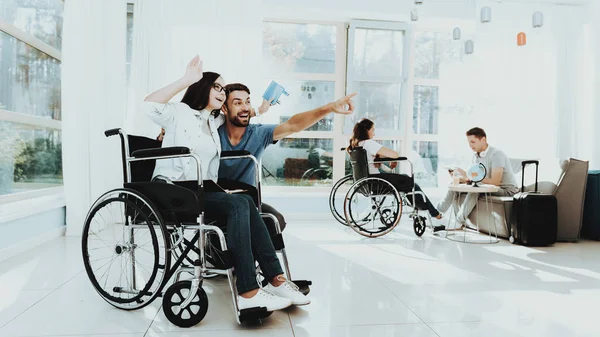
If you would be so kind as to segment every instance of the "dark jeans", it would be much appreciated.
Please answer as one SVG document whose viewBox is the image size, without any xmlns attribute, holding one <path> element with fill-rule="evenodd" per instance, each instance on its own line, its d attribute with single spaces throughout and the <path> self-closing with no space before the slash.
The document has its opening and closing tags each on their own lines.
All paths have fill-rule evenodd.
<svg viewBox="0 0 600 337">
<path fill-rule="evenodd" d="M 227 241 L 228 249 L 232 252 L 236 274 L 236 286 L 240 294 L 259 288 L 256 278 L 255 260 L 259 265 L 267 280 L 283 273 L 281 266 L 266 226 L 259 214 L 252 198 L 244 194 L 230 194 L 219 192 L 207 192 L 204 194 L 205 200 L 205 209 L 207 217 L 220 218 L 226 217 L 227 233 Z"/>
<path fill-rule="evenodd" d="M 409 176 L 403 174 L 385 173 L 380 173 L 382 174 L 374 175 L 380 177 L 391 183 L 399 192 L 403 192 L 405 193 L 412 192 L 412 186 L 413 182 Z M 439 216 L 439 212 L 427 197 L 423 200 L 423 195 L 419 194 L 415 194 L 416 207 L 420 209 L 427 210 L 433 218 Z M 418 184 L 414 183 L 414 188 L 415 192 L 420 191 L 422 192 L 422 190 Z M 413 200 L 412 195 L 407 196 L 408 201 L 412 204 Z"/>
<path fill-rule="evenodd" d="M 220 178 L 217 183 L 222 187 L 226 189 L 243 189 L 247 191 L 245 194 L 251 195 L 255 203 L 258 199 L 258 193 L 255 187 L 251 185 L 246 184 L 242 182 L 224 179 Z M 263 202 L 262 203 L 262 212 L 274 215 L 278 219 L 280 226 L 282 232 L 285 229 L 286 225 L 285 219 L 281 213 L 271 206 Z M 272 235 L 275 235 L 274 230 L 272 226 L 268 226 L 269 230 L 270 230 Z"/>
</svg>

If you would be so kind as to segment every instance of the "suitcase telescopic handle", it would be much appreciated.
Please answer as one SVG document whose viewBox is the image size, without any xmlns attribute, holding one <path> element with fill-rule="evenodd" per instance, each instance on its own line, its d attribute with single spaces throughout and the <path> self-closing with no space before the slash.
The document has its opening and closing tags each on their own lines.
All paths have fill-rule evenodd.
<svg viewBox="0 0 600 337">
<path fill-rule="evenodd" d="M 535 164 L 536 166 L 535 185 L 535 192 L 538 192 L 538 175 L 539 161 L 537 160 L 525 160 L 527 161 L 522 161 L 522 183 L 521 192 L 524 192 L 524 183 L 525 169 L 526 165 L 531 164 Z"/>
<path fill-rule="evenodd" d="M 525 160 L 527 161 L 522 161 L 522 166 L 525 166 L 529 164 L 534 164 L 539 165 L 539 161 L 537 160 Z"/>
</svg>

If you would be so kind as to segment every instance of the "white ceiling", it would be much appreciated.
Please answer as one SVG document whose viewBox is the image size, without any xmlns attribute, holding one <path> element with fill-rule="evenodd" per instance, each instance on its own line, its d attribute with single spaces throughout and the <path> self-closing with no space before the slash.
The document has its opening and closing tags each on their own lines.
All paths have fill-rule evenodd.
<svg viewBox="0 0 600 337">
<path fill-rule="evenodd" d="M 341 20 L 349 18 L 364 18 L 384 20 L 406 20 L 411 10 L 414 6 L 414 0 L 263 0 L 264 13 L 266 17 L 293 18 L 299 18 L 317 20 Z M 475 5 L 482 6 L 489 3 L 498 5 L 505 4 L 509 5 L 522 4 L 526 6 L 536 6 L 538 0 L 424 0 L 423 9 L 427 15 L 452 18 L 467 19 L 473 16 Z M 541 6 L 584 6 L 592 1 L 600 1 L 600 0 L 539 0 Z"/>
<path fill-rule="evenodd" d="M 504 3 L 536 3 L 539 1 L 539 3 L 544 4 L 554 4 L 558 5 L 562 4 L 567 5 L 583 5 L 587 4 L 590 0 L 488 0 L 491 2 Z M 432 2 L 436 1 L 440 1 L 438 0 L 432 0 Z"/>
<path fill-rule="evenodd" d="M 476 1 L 478 5 L 482 5 L 487 2 L 498 3 L 516 3 L 533 4 L 537 3 L 549 5 L 584 5 L 590 2 L 592 0 L 423 0 L 425 5 L 436 4 L 441 4 L 446 5 L 451 4 L 472 5 Z M 263 4 L 268 5 L 277 5 L 282 6 L 294 4 L 299 5 L 313 3 L 316 1 L 298 0 L 263 0 Z M 394 5 L 403 7 L 406 6 L 412 6 L 414 2 L 413 0 L 380 0 L 378 1 L 374 1 L 375 4 L 379 5 L 390 6 Z M 316 3 L 327 4 L 329 1 L 319 1 Z M 354 1 L 346 1 L 350 4 Z M 373 1 L 364 1 L 367 2 L 373 3 Z"/>
</svg>

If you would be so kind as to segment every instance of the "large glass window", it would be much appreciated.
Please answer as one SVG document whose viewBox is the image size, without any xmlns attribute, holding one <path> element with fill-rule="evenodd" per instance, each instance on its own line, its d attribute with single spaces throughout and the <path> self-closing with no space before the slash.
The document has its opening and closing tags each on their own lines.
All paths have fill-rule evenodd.
<svg viewBox="0 0 600 337">
<path fill-rule="evenodd" d="M 60 50 L 62 43 L 63 10 L 64 0 L 4 0 L 0 2 L 0 11 L 2 20 L 39 39 L 51 46 Z"/>
<path fill-rule="evenodd" d="M 289 97 L 284 96 L 279 99 L 284 103 L 272 106 L 269 110 L 268 115 L 275 115 L 279 117 L 279 121 L 272 121 L 278 123 L 283 123 L 297 113 L 314 109 L 317 107 L 327 104 L 335 99 L 335 82 L 327 81 L 294 81 L 275 79 L 274 80 L 283 86 L 289 94 Z M 307 129 L 307 131 L 333 131 L 333 115 L 331 114 L 326 117 Z M 270 81 L 265 81 L 264 85 L 265 89 L 269 85 Z"/>
<path fill-rule="evenodd" d="M 440 150 L 438 146 L 441 135 L 442 127 L 448 138 L 459 139 L 461 133 L 451 134 L 457 130 L 451 130 L 453 124 L 444 122 L 454 114 L 462 115 L 464 108 L 464 93 L 460 95 L 461 82 L 456 77 L 460 72 L 461 68 L 457 67 L 460 59 L 460 49 L 453 41 L 451 34 L 432 31 L 418 31 L 413 33 L 413 42 L 412 74 L 411 83 L 413 92 L 412 99 L 412 121 L 411 136 L 412 144 L 409 156 L 413 162 L 416 180 L 422 187 L 439 187 L 438 178 L 444 179 L 438 173 L 443 171 L 439 162 Z M 456 82 L 455 89 L 440 85 L 451 76 Z M 451 164 L 449 160 L 441 160 L 446 164 Z"/>
<path fill-rule="evenodd" d="M 377 128 L 377 132 L 379 136 L 383 135 L 398 134 L 401 130 L 402 123 L 400 114 L 401 98 L 401 84 L 397 83 L 391 83 L 365 82 L 356 81 L 352 90 L 358 92 L 356 108 L 356 112 L 352 119 L 348 118 L 345 129 L 349 135 L 355 123 L 362 118 L 369 118 L 374 122 Z"/>
<path fill-rule="evenodd" d="M 357 92 L 355 114 L 350 118 L 346 118 L 343 129 L 346 138 L 350 138 L 355 124 L 362 118 L 367 118 L 375 122 L 375 141 L 404 155 L 406 151 L 400 146 L 404 143 L 406 124 L 405 111 L 406 92 L 404 84 L 407 73 L 405 64 L 407 59 L 406 38 L 406 33 L 408 26 L 400 23 L 384 23 L 361 21 L 355 21 L 350 24 L 348 45 L 347 92 Z M 351 168 L 347 158 L 345 172 L 350 174 Z M 379 171 L 386 172 L 385 167 L 381 166 Z"/>
<path fill-rule="evenodd" d="M 354 59 L 353 63 L 355 76 L 360 77 L 371 77 L 375 76 L 392 77 L 402 77 L 403 44 L 404 31 L 392 30 L 356 28 L 354 32 Z"/>
<path fill-rule="evenodd" d="M 271 107 L 268 113 L 261 117 L 261 122 L 268 124 L 280 124 L 286 122 L 295 115 L 301 112 L 312 110 L 333 101 L 343 93 L 343 72 L 336 65 L 336 60 L 344 49 L 338 43 L 343 32 L 337 25 L 302 23 L 265 22 L 263 29 L 263 57 L 264 89 L 274 80 L 282 85 L 290 95 L 279 98 L 281 103 Z M 334 115 L 330 114 L 307 129 L 280 141 L 266 150 L 262 160 L 263 186 L 331 186 L 334 175 L 334 164 L 333 157 L 335 121 Z M 343 160 L 337 165 L 343 165 Z"/>
<path fill-rule="evenodd" d="M 298 186 L 330 186 L 333 178 L 333 139 L 303 138 L 286 138 L 273 145 L 265 152 L 262 163 L 263 184 L 271 185 Z"/>
<path fill-rule="evenodd" d="M 263 66 L 270 71 L 275 72 L 316 73 L 326 73 L 330 74 L 335 72 L 336 32 L 336 26 L 330 25 L 265 22 L 263 30 Z"/>
<path fill-rule="evenodd" d="M 336 180 L 350 170 L 348 159 L 340 153 L 340 147 L 347 146 L 354 125 L 362 118 L 369 118 L 376 123 L 375 139 L 385 143 L 413 161 L 417 182 L 426 187 L 440 187 L 446 182 L 447 174 L 442 168 L 447 165 L 468 165 L 471 154 L 463 134 L 467 129 L 476 125 L 484 128 L 493 138 L 493 144 L 507 150 L 510 157 L 531 156 L 530 150 L 516 144 L 513 137 L 504 137 L 507 129 L 526 135 L 528 126 L 541 118 L 554 126 L 555 116 L 547 113 L 556 109 L 554 100 L 537 100 L 536 97 L 556 96 L 556 44 L 550 30 L 540 31 L 525 48 L 515 48 L 514 39 L 505 38 L 514 32 L 505 25 L 491 27 L 485 31 L 485 38 L 478 38 L 472 26 L 463 22 L 420 23 L 411 27 L 404 23 L 352 20 L 346 35 L 341 26 L 325 24 L 266 22 L 264 26 L 263 67 L 265 87 L 272 79 L 282 83 L 291 96 L 282 98 L 282 105 L 274 106 L 263 119 L 263 123 L 279 123 L 287 121 L 293 114 L 322 105 L 344 93 L 357 92 L 355 114 L 345 117 L 330 116 L 295 137 L 305 139 L 332 139 L 334 154 L 333 171 Z M 554 153 L 554 128 L 545 128 L 531 146 L 547 156 Z M 263 165 L 274 177 L 284 164 L 283 158 L 298 158 L 290 154 L 280 158 L 277 165 L 269 163 L 267 154 Z M 477 42 L 475 55 L 463 55 L 462 47 L 466 39 L 473 39 Z M 497 11 L 498 16 L 509 18 L 518 5 L 512 5 Z M 452 29 L 457 26 L 463 28 L 461 41 L 452 40 Z M 346 73 L 339 71 L 345 58 Z M 342 42 L 347 37 L 345 50 Z"/>
<path fill-rule="evenodd" d="M 33 115 L 47 118 L 60 119 L 61 104 L 60 79 L 60 62 L 35 48 L 3 32 L 0 32 L 0 78 L 2 82 L 0 89 L 0 109 Z"/>
<path fill-rule="evenodd" d="M 8 0 L 0 2 L 0 23 L 14 27 L 9 30 L 11 34 L 0 31 L 0 196 L 28 191 L 48 188 L 62 185 L 61 125 L 61 68 L 60 53 L 54 53 L 53 49 L 61 50 L 61 42 L 63 1 L 49 0 Z M 26 193 L 23 198 L 32 196 Z"/>
<path fill-rule="evenodd" d="M 7 194 L 62 185 L 61 131 L 21 124 L 0 121 L 0 146 L 3 150 L 0 154 L 0 194 Z"/>
<path fill-rule="evenodd" d="M 439 101 L 438 94 L 439 88 L 436 86 L 424 86 L 414 85 L 413 122 L 413 132 L 416 134 L 438 134 L 439 114 Z"/>
<path fill-rule="evenodd" d="M 440 79 L 440 65 L 449 59 L 460 57 L 460 49 L 455 47 L 459 43 L 453 43 L 452 37 L 449 33 L 431 32 L 415 32 L 414 37 L 414 77 L 422 79 Z"/>
<path fill-rule="evenodd" d="M 430 141 L 415 141 L 412 146 L 413 154 L 408 158 L 412 160 L 415 178 L 421 187 L 438 187 L 437 177 L 439 165 L 438 164 L 438 143 Z"/>
</svg>

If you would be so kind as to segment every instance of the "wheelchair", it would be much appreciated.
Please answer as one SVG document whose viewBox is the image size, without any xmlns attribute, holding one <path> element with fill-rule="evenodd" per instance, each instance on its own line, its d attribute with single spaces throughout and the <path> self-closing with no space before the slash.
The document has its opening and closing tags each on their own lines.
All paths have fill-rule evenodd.
<svg viewBox="0 0 600 337">
<path fill-rule="evenodd" d="M 256 321 L 271 315 L 264 306 L 239 310 L 234 277 L 233 260 L 226 244 L 226 228 L 219 226 L 218 220 L 205 217 L 203 200 L 204 192 L 210 190 L 212 181 L 201 181 L 200 158 L 185 147 L 160 148 L 161 142 L 152 139 L 127 134 L 121 129 L 105 130 L 105 137 L 120 135 L 124 186 L 107 192 L 95 201 L 86 216 L 82 239 L 82 254 L 86 272 L 94 288 L 105 301 L 119 309 L 128 310 L 140 309 L 150 304 L 158 297 L 162 297 L 162 307 L 165 315 L 170 322 L 180 327 L 191 327 L 202 321 L 208 310 L 208 296 L 202 287 L 204 279 L 222 275 L 227 276 L 237 322 Z M 198 181 L 191 186 L 179 182 L 169 183 L 151 181 L 156 159 L 188 158 L 197 162 Z M 261 214 L 275 229 L 271 236 L 277 253 L 281 256 L 286 277 L 292 281 L 282 235 L 277 218 L 268 214 Z M 258 163 L 248 152 L 222 153 L 222 160 L 229 158 L 249 158 Z M 293 281 L 305 295 L 309 292 L 310 281 Z M 181 280 L 182 273 L 192 274 L 192 279 Z M 260 192 L 258 187 L 258 206 L 260 210 Z M 174 282 L 168 285 L 175 274 Z M 263 286 L 268 281 L 262 280 Z"/>
<path fill-rule="evenodd" d="M 315 180 L 332 179 L 333 175 L 333 170 L 330 162 L 329 165 L 326 160 L 321 157 L 319 153 L 315 148 L 310 148 L 312 149 L 308 150 L 309 154 L 308 159 L 309 163 L 312 167 L 305 171 L 302 176 L 300 180 L 302 181 L 311 180 Z"/>
<path fill-rule="evenodd" d="M 329 195 L 329 207 L 334 219 L 344 226 L 348 226 L 348 223 L 343 212 L 344 196 L 345 198 L 346 193 L 352 184 L 354 184 L 354 179 L 353 174 L 347 174 L 336 182 L 333 185 Z M 402 194 L 402 207 L 413 207 L 410 203 L 405 194 Z M 346 152 L 347 148 L 343 147 L 340 151 Z"/>
<path fill-rule="evenodd" d="M 407 206 L 413 209 L 408 213 L 413 222 L 413 231 L 419 237 L 423 235 L 427 227 L 427 218 L 418 214 L 426 209 L 425 205 L 414 197 L 419 194 L 425 201 L 425 196 L 423 192 L 415 190 L 413 168 L 412 164 L 406 157 L 392 158 L 378 158 L 373 162 L 368 162 L 366 151 L 361 147 L 356 147 L 350 153 L 352 169 L 352 174 L 344 177 L 334 184 L 329 197 L 330 209 L 336 220 L 345 225 L 350 227 L 359 234 L 368 237 L 378 237 L 387 234 L 397 226 L 403 213 L 403 207 Z M 407 161 L 410 166 L 410 176 L 398 175 L 400 184 L 395 186 L 385 175 L 368 174 L 368 164 L 377 163 L 402 162 Z M 340 211 L 339 198 L 347 187 L 347 191 L 343 198 L 343 216 Z M 431 219 L 428 212 L 429 224 L 431 224 Z"/>
</svg>

